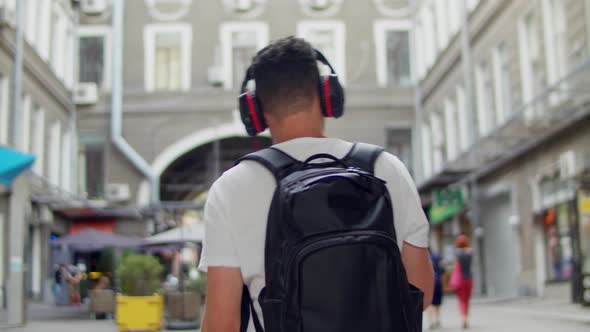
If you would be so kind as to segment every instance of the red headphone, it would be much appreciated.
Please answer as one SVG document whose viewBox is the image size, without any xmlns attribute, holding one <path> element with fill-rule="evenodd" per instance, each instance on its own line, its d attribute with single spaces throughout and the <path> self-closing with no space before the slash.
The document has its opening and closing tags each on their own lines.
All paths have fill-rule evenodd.
<svg viewBox="0 0 590 332">
<path fill-rule="evenodd" d="M 339 118 L 344 113 L 344 91 L 338 79 L 336 72 L 321 52 L 315 49 L 316 59 L 330 68 L 330 75 L 319 76 L 319 92 L 320 104 L 322 112 L 325 117 L 330 117 Z M 250 136 L 255 136 L 267 128 L 262 111 L 261 104 L 257 97 L 255 90 L 248 90 L 247 86 L 249 82 L 254 80 L 253 69 L 251 65 L 246 72 L 246 76 L 241 87 L 241 92 L 238 98 L 241 118 L 246 128 L 247 132 Z"/>
</svg>

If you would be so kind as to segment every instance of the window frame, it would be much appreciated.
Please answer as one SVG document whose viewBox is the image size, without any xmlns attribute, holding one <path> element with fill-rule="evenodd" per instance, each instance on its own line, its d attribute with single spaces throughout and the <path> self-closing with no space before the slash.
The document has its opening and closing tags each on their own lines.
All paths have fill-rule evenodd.
<svg viewBox="0 0 590 332">
<path fill-rule="evenodd" d="M 36 156 L 35 162 L 33 166 L 33 170 L 37 175 L 44 176 L 45 146 L 45 131 L 46 127 L 45 116 L 45 110 L 41 107 L 36 107 L 33 111 L 33 135 L 31 138 L 32 145 L 31 152 Z"/>
<path fill-rule="evenodd" d="M 338 75 L 339 81 L 344 86 L 346 82 L 346 27 L 342 20 L 305 20 L 297 23 L 297 36 L 305 39 L 309 41 L 308 35 L 310 31 L 317 30 L 333 30 L 335 38 L 335 47 L 336 59 L 328 59 Z"/>
<path fill-rule="evenodd" d="M 433 159 L 432 136 L 432 132 L 431 127 L 429 122 L 423 121 L 421 125 L 421 132 L 422 140 L 421 138 L 422 146 L 422 164 L 423 178 L 430 178 L 433 174 Z"/>
<path fill-rule="evenodd" d="M 20 145 L 19 149 L 23 152 L 27 153 L 30 152 L 31 130 L 31 112 L 33 104 L 32 97 L 26 94 L 22 96 L 21 112 L 21 130 L 19 134 L 20 136 Z"/>
<path fill-rule="evenodd" d="M 52 4 L 51 0 L 40 0 L 39 6 L 41 15 L 40 15 L 38 24 L 37 39 L 38 52 L 42 59 L 43 59 L 47 62 L 50 62 L 52 52 L 51 48 L 52 28 L 51 22 L 52 10 Z"/>
<path fill-rule="evenodd" d="M 59 2 L 53 2 L 52 15 L 57 16 L 57 20 L 51 19 L 51 48 L 50 63 L 54 72 L 60 80 L 65 83 L 66 73 L 66 51 L 68 28 L 68 18 L 66 12 Z"/>
<path fill-rule="evenodd" d="M 448 161 L 456 159 L 459 154 L 459 131 L 457 127 L 459 116 L 457 106 L 455 101 L 451 96 L 444 98 L 444 119 L 446 139 L 446 153 Z"/>
<path fill-rule="evenodd" d="M 464 85 L 460 84 L 456 86 L 456 104 L 457 112 L 459 120 L 459 135 L 460 141 L 458 145 L 459 153 L 467 151 L 471 145 L 471 141 L 470 134 L 468 129 L 470 125 L 468 122 L 468 119 L 466 103 L 466 95 Z"/>
<path fill-rule="evenodd" d="M 181 75 L 181 82 L 179 90 L 165 90 L 170 92 L 185 91 L 189 91 L 191 87 L 192 69 L 191 71 L 192 35 L 192 25 L 188 23 L 157 23 L 144 26 L 143 34 L 144 42 L 144 89 L 148 92 L 162 91 L 156 89 L 156 70 L 155 66 L 156 56 L 156 38 L 159 33 L 180 33 Z"/>
<path fill-rule="evenodd" d="M 566 20 L 564 9 L 561 2 L 557 2 L 557 5 L 560 5 L 560 12 L 551 5 L 556 4 L 554 0 L 542 0 L 543 34 L 545 50 L 545 54 L 547 77 L 548 84 L 553 84 L 559 80 L 567 71 L 567 54 L 565 48 L 567 47 L 560 48 L 558 47 L 559 43 L 553 38 L 556 34 L 560 33 L 558 25 L 563 24 L 564 33 L 567 35 L 567 18 Z"/>
<path fill-rule="evenodd" d="M 501 41 L 493 50 L 492 57 L 492 61 L 494 81 L 494 92 L 496 115 L 496 124 L 503 124 L 509 117 L 512 112 L 512 105 L 511 82 L 510 72 L 509 49 L 506 41 Z M 506 73 L 509 87 L 506 88 L 504 79 L 506 78 Z M 504 66 L 508 65 L 508 72 L 504 73 Z"/>
<path fill-rule="evenodd" d="M 60 180 L 61 174 L 60 165 L 61 167 L 61 151 L 62 129 L 62 123 L 58 120 L 54 120 L 50 127 L 49 144 L 49 149 L 48 172 L 47 172 L 50 183 L 56 186 L 60 186 L 61 184 Z"/>
<path fill-rule="evenodd" d="M 407 86 L 411 86 L 414 79 L 414 74 L 411 48 L 412 44 L 412 32 L 411 34 L 412 26 L 411 21 L 407 20 L 379 20 L 374 23 L 374 36 L 375 46 L 377 79 L 378 85 L 382 87 L 395 86 L 405 87 L 405 85 L 398 85 L 388 82 L 388 68 L 386 52 L 387 46 L 386 37 L 386 33 L 390 31 L 406 31 L 408 34 L 408 46 L 410 54 L 410 61 L 409 65 L 410 71 L 409 75 L 410 77 L 410 84 Z"/>
<path fill-rule="evenodd" d="M 78 37 L 78 47 L 77 54 L 80 55 L 80 39 L 87 37 L 103 37 L 103 74 L 102 83 L 98 88 L 103 91 L 110 91 L 111 87 L 111 72 L 112 68 L 111 61 L 112 61 L 111 52 L 112 30 L 109 26 L 103 25 L 95 25 L 87 26 L 83 25 L 78 28 L 77 39 Z M 80 72 L 79 68 L 76 68 L 76 73 L 77 75 L 76 80 L 77 84 L 81 84 L 80 79 Z"/>
<path fill-rule="evenodd" d="M 494 110 L 494 84 L 492 76 L 490 62 L 486 59 L 479 62 L 475 69 L 476 86 L 477 120 L 479 137 L 483 137 L 490 133 L 495 128 L 496 122 L 496 114 Z M 487 84 L 491 84 L 492 89 L 491 94 L 487 94 Z"/>
<path fill-rule="evenodd" d="M 234 89 L 232 52 L 233 48 L 233 38 L 232 34 L 235 32 L 255 32 L 257 36 L 257 42 L 256 49 L 259 50 L 266 46 L 269 40 L 269 28 L 267 22 L 257 21 L 252 21 L 248 22 L 227 22 L 222 24 L 220 28 L 220 37 L 222 57 L 222 68 L 223 86 L 225 90 L 230 90 Z"/>
<path fill-rule="evenodd" d="M 533 27 L 535 30 L 539 28 L 537 19 L 535 14 L 533 11 L 529 11 L 519 18 L 518 25 L 519 59 L 522 98 L 523 106 L 531 102 L 534 96 L 534 86 L 533 65 L 531 62 L 532 45 L 529 45 L 529 30 L 527 22 L 530 17 L 534 25 Z"/>
<path fill-rule="evenodd" d="M 0 72 L 0 145 L 8 145 L 10 137 L 9 138 L 10 118 L 9 102 L 10 86 L 8 76 Z"/>
</svg>

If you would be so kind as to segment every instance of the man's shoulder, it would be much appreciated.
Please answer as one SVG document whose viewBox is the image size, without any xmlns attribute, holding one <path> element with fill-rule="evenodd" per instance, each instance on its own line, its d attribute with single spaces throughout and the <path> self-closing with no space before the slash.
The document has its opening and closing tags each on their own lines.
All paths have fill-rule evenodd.
<svg viewBox="0 0 590 332">
<path fill-rule="evenodd" d="M 274 179 L 271 173 L 262 165 L 254 161 L 249 160 L 245 160 L 225 171 L 214 183 L 210 190 L 222 194 L 227 199 L 227 195 L 236 194 L 240 194 L 244 192 L 255 193 L 259 190 L 263 189 L 264 185 L 270 183 L 274 183 Z"/>
</svg>

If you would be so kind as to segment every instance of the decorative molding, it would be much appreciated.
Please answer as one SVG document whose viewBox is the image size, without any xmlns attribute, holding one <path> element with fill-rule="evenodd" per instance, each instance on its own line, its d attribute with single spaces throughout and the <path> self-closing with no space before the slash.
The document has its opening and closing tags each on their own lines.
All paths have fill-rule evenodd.
<svg viewBox="0 0 590 332">
<path fill-rule="evenodd" d="M 302 12 L 308 16 L 316 18 L 324 18 L 333 16 L 337 14 L 340 10 L 342 6 L 343 0 L 299 0 Z"/>
<path fill-rule="evenodd" d="M 408 0 L 374 0 L 377 10 L 384 16 L 395 18 L 409 18 L 411 13 L 410 5 Z"/>
<path fill-rule="evenodd" d="M 261 15 L 264 11 L 266 7 L 267 0 L 224 0 L 223 2 L 225 10 L 228 15 L 234 15 L 240 18 L 245 19 L 250 19 L 255 18 Z"/>
<path fill-rule="evenodd" d="M 193 0 L 145 0 L 146 6 L 151 17 L 157 20 L 162 21 L 176 21 L 182 18 L 187 15 L 190 9 Z M 163 4 L 164 5 L 176 5 L 178 6 L 176 10 L 171 12 L 162 11 L 158 6 Z"/>
</svg>

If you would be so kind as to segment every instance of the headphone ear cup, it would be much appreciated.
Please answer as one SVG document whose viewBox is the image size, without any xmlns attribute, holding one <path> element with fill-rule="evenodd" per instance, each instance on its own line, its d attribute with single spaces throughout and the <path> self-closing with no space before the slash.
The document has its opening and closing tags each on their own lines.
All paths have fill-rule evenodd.
<svg viewBox="0 0 590 332">
<path fill-rule="evenodd" d="M 243 92 L 238 98 L 239 104 L 239 108 L 241 119 L 249 136 L 256 136 L 257 134 L 262 132 L 266 129 L 266 125 L 260 104 L 256 95 L 254 92 Z"/>
<path fill-rule="evenodd" d="M 343 115 L 344 109 L 344 91 L 338 79 L 337 75 L 328 75 L 324 76 L 320 76 L 320 90 L 319 88 L 320 105 L 324 116 L 338 118 Z"/>
</svg>

